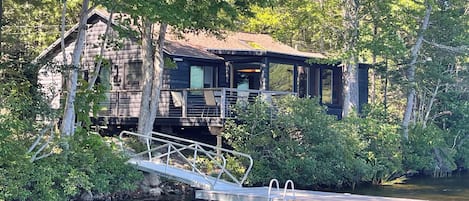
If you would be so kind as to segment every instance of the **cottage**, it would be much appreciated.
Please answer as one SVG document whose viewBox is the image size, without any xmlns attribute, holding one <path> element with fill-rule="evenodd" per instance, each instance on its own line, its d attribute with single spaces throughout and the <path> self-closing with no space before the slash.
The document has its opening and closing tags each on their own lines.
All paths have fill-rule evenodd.
<svg viewBox="0 0 469 201">
<path fill-rule="evenodd" d="M 302 52 L 276 41 L 269 35 L 232 32 L 228 32 L 223 40 L 204 34 L 185 34 L 183 39 L 170 34 L 164 47 L 165 61 L 164 77 L 159 109 L 155 124 L 157 128 L 222 127 L 226 119 L 232 117 L 231 107 L 238 102 L 248 103 L 258 96 L 268 99 L 287 94 L 295 94 L 301 97 L 319 97 L 322 104 L 328 105 L 328 113 L 340 116 L 342 104 L 342 68 L 338 65 L 330 65 L 314 63 L 314 59 L 324 58 L 322 54 Z M 129 38 L 117 38 L 117 32 L 113 31 L 112 37 L 120 42 L 119 48 L 108 48 L 103 55 L 108 61 L 109 68 L 102 68 L 100 80 L 109 80 L 110 86 L 106 101 L 102 103 L 103 109 L 95 120 L 96 124 L 105 125 L 110 128 L 125 127 L 135 127 L 138 120 L 142 81 L 141 56 L 141 48 L 136 40 Z M 94 10 L 89 16 L 82 62 L 81 76 L 86 80 L 93 70 L 101 41 L 101 36 L 104 34 L 108 17 L 105 13 Z M 42 68 L 40 72 L 39 79 L 51 101 L 52 108 L 59 108 L 64 81 L 61 73 Z M 64 63 L 59 39 L 38 56 L 38 60 L 52 61 L 56 63 Z M 365 103 L 367 99 L 367 67 L 360 67 L 359 72 L 360 103 Z M 71 53 L 75 44 L 77 25 L 66 33 L 65 39 L 67 62 L 71 61 Z M 111 23 L 114 28 L 119 24 Z"/>
</svg>

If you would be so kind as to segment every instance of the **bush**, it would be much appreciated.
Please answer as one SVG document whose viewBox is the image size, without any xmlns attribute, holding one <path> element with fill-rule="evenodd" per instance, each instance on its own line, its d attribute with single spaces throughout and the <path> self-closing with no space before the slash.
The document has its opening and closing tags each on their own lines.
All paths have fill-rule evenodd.
<svg viewBox="0 0 469 201">
<path fill-rule="evenodd" d="M 352 185 L 357 181 L 364 179 L 370 169 L 366 161 L 359 157 L 363 145 L 355 135 L 350 135 L 338 129 L 338 125 L 334 116 L 326 115 L 324 107 L 319 105 L 317 99 L 304 99 L 290 96 L 275 100 L 275 109 L 268 103 L 259 100 L 238 111 L 237 122 L 230 121 L 225 125 L 224 136 L 230 145 L 239 151 L 250 154 L 255 162 L 248 182 L 252 185 L 267 184 L 272 177 L 281 180 L 291 179 L 300 186 L 335 186 Z"/>
<path fill-rule="evenodd" d="M 428 174 L 432 174 L 435 176 L 448 173 L 456 169 L 455 160 L 455 155 L 456 153 L 454 149 L 450 149 L 444 140 L 445 132 L 435 126 L 435 125 L 431 124 L 426 127 L 419 125 L 414 126 L 410 131 L 409 140 L 405 143 L 404 150 L 403 166 L 408 170 L 414 170 Z"/>
<path fill-rule="evenodd" d="M 398 176 L 403 172 L 402 167 L 402 158 L 401 143 L 400 126 L 397 118 L 389 116 L 382 105 L 367 105 L 362 114 L 363 117 L 351 116 L 338 123 L 343 126 L 342 127 L 343 132 L 355 135 L 357 135 L 351 139 L 358 139 L 359 148 L 361 149 L 360 156 L 370 167 L 369 178 L 373 184 L 382 184 L 391 180 Z"/>
</svg>

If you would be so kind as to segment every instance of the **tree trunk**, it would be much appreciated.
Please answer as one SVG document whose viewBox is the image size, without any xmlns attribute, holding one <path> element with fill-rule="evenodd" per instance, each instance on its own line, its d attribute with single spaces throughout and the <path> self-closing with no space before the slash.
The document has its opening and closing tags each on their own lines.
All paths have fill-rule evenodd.
<svg viewBox="0 0 469 201">
<path fill-rule="evenodd" d="M 3 20 L 3 0 L 0 0 L 0 57 L 3 56 L 3 51 L 2 47 L 3 49 L 2 42 L 2 36 Z"/>
<path fill-rule="evenodd" d="M 67 1 L 63 0 L 62 14 L 61 19 L 61 51 L 63 55 L 63 64 L 64 66 L 67 65 L 67 56 L 65 50 L 65 40 L 64 35 L 65 37 L 65 32 L 66 26 L 65 28 L 66 20 Z"/>
<path fill-rule="evenodd" d="M 80 67 L 80 60 L 82 52 L 84 45 L 84 41 L 86 32 L 86 28 L 88 11 L 89 0 L 83 0 L 83 4 L 81 10 L 77 38 L 72 57 L 72 68 L 70 71 L 68 83 L 67 88 L 67 93 L 68 92 L 64 110 L 64 115 L 62 120 L 61 131 L 62 135 L 67 136 L 73 135 L 74 131 L 75 111 L 75 100 L 77 88 L 78 74 L 78 70 Z"/>
<path fill-rule="evenodd" d="M 167 28 L 167 24 L 163 23 L 159 24 L 158 36 L 154 47 L 152 44 L 152 25 L 150 21 L 145 21 L 143 34 L 145 39 L 142 42 L 142 48 L 144 59 L 143 65 L 144 67 L 144 82 L 141 105 L 138 127 L 138 132 L 149 136 L 153 128 L 155 119 L 158 112 L 159 99 L 160 97 L 163 78 L 164 61 L 163 59 L 164 51 L 163 51 L 166 32 Z"/>
<path fill-rule="evenodd" d="M 358 75 L 358 58 L 356 46 L 358 39 L 359 17 L 358 19 L 359 2 L 356 0 L 344 0 L 344 26 L 347 32 L 345 38 L 344 47 L 344 51 L 348 56 L 347 60 L 344 63 L 344 95 L 343 110 L 342 115 L 344 118 L 348 116 L 352 110 L 358 111 L 359 104 Z"/>
<path fill-rule="evenodd" d="M 377 56 L 375 52 L 373 52 L 372 55 L 372 64 L 373 68 L 371 69 L 370 70 L 370 84 L 371 88 L 370 101 L 373 105 L 374 104 L 376 103 L 376 70 Z M 378 37 L 378 27 L 376 23 L 374 23 L 373 26 L 373 40 L 376 41 Z"/>
<path fill-rule="evenodd" d="M 107 20 L 105 32 L 103 38 L 104 36 L 103 42 L 100 47 L 100 52 L 96 66 L 94 70 L 94 74 L 89 83 L 87 90 L 92 90 L 95 84 L 97 79 L 100 75 L 100 72 L 102 64 L 105 48 L 109 38 L 108 36 L 112 25 L 113 15 L 113 11 L 111 10 L 108 21 Z"/>
<path fill-rule="evenodd" d="M 159 27 L 159 33 L 158 38 L 155 45 L 156 45 L 155 50 L 154 56 L 153 71 L 154 78 L 152 86 L 151 102 L 150 107 L 150 117 L 146 125 L 144 133 L 152 132 L 155 119 L 158 112 L 159 101 L 163 82 L 164 56 L 164 51 L 163 51 L 166 32 L 167 28 L 167 24 L 161 23 Z"/>
<path fill-rule="evenodd" d="M 429 120 L 430 115 L 433 105 L 436 100 L 436 97 L 438 94 L 440 86 L 440 80 L 439 78 L 436 86 L 432 94 L 431 95 L 428 106 L 426 108 L 425 117 L 423 119 L 423 127 L 425 128 L 427 123 Z"/>
<path fill-rule="evenodd" d="M 411 119 L 412 112 L 414 105 L 414 101 L 416 92 L 415 85 L 415 74 L 417 61 L 419 52 L 422 46 L 424 38 L 424 34 L 428 27 L 430 15 L 432 10 L 432 8 L 429 2 L 425 0 L 426 9 L 424 19 L 422 25 L 418 34 L 417 40 L 415 44 L 411 50 L 411 61 L 407 70 L 406 76 L 409 84 L 410 85 L 409 90 L 407 95 L 407 99 L 405 111 L 402 124 L 403 131 L 403 135 L 404 139 L 408 140 L 408 129 L 409 123 Z"/>
<path fill-rule="evenodd" d="M 150 117 L 150 101 L 152 90 L 151 90 L 153 83 L 154 72 L 152 69 L 154 65 L 153 57 L 154 53 L 153 44 L 152 46 L 153 36 L 152 31 L 153 23 L 147 19 L 143 19 L 142 42 L 142 55 L 143 59 L 142 63 L 143 79 L 141 102 L 139 117 L 138 124 L 138 133 L 144 134 L 148 134 L 147 127 L 148 120 Z"/>
</svg>

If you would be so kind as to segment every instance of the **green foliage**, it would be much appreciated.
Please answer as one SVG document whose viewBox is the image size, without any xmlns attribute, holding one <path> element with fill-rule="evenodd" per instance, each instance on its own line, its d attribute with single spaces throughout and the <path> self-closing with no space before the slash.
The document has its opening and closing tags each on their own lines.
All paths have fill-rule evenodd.
<svg viewBox="0 0 469 201">
<path fill-rule="evenodd" d="M 454 157 L 455 152 L 448 148 L 444 138 L 445 132 L 433 125 L 426 127 L 418 125 L 412 128 L 409 140 L 404 144 L 403 161 L 404 167 L 408 170 L 416 170 L 428 174 L 432 174 L 436 171 L 437 173 L 441 172 L 446 173 L 450 172 L 456 169 Z"/>
<path fill-rule="evenodd" d="M 402 175 L 407 171 L 417 171 L 431 175 L 438 176 L 444 175 L 456 169 L 456 160 L 464 164 L 467 160 L 467 138 L 461 134 L 455 138 L 450 132 L 442 130 L 436 125 L 430 123 L 425 126 L 415 126 L 411 129 L 409 141 L 402 141 L 399 118 L 390 112 L 382 105 L 368 105 L 360 116 L 352 116 L 337 122 L 333 117 L 326 115 L 323 107 L 317 104 L 317 100 L 303 99 L 292 97 L 287 97 L 279 99 L 274 99 L 275 108 L 269 103 L 259 100 L 252 104 L 240 108 L 237 113 L 237 122 L 230 121 L 225 125 L 224 136 L 230 145 L 239 151 L 250 154 L 255 161 L 253 170 L 248 181 L 250 185 L 265 184 L 273 177 L 282 180 L 293 179 L 297 185 L 304 187 L 317 186 L 329 186 L 333 187 L 350 186 L 360 182 L 370 182 L 374 184 L 382 184 Z M 463 115 L 467 109 L 458 114 L 464 120 Z"/>
<path fill-rule="evenodd" d="M 250 184 L 265 184 L 272 178 L 283 180 L 291 179 L 302 186 L 315 186 L 319 185 L 332 186 L 352 185 L 356 182 L 364 179 L 370 168 L 366 161 L 358 157 L 365 144 L 358 142 L 357 137 L 337 128 L 335 117 L 325 114 L 324 107 L 317 104 L 317 100 L 305 99 L 294 97 L 286 97 L 274 101 L 278 107 L 274 109 L 267 103 L 259 100 L 252 104 L 248 105 L 244 112 L 238 112 L 238 123 L 228 122 L 225 127 L 224 136 L 235 149 L 250 154 L 256 162 L 249 178 Z"/>
<path fill-rule="evenodd" d="M 61 12 L 62 6 L 61 1 L 53 0 L 32 0 L 28 1 L 20 0 L 4 0 L 3 5 L 2 32 L 3 52 L 8 51 L 22 51 L 36 56 L 44 49 L 59 37 L 60 33 L 59 25 L 61 24 Z M 67 28 L 71 27 L 76 22 L 81 0 L 67 0 Z"/>
<path fill-rule="evenodd" d="M 361 156 L 371 167 L 371 180 L 373 184 L 381 184 L 394 178 L 392 177 L 399 176 L 402 171 L 402 153 L 400 147 L 401 136 L 399 122 L 397 118 L 391 118 L 382 105 L 368 105 L 364 110 L 361 117 L 356 116 L 347 118 L 340 123 L 347 127 L 353 127 L 353 129 L 348 129 L 344 132 L 349 132 L 353 130 L 357 131 L 361 143 L 365 143 L 366 145 L 362 151 Z"/>
<path fill-rule="evenodd" d="M 118 12 L 123 12 L 129 14 L 132 18 L 127 21 L 127 23 L 137 25 L 139 16 L 154 22 L 165 23 L 171 26 L 175 30 L 186 32 L 194 31 L 197 32 L 201 30 L 218 35 L 221 33 L 220 29 L 231 29 L 236 28 L 236 19 L 241 15 L 246 15 L 250 14 L 249 6 L 252 4 L 261 4 L 265 1 L 242 0 L 228 1 L 214 1 L 210 0 L 198 1 L 186 1 L 182 0 L 170 1 L 115 1 L 101 0 L 96 2 L 101 4 L 108 8 Z"/>
<path fill-rule="evenodd" d="M 8 153 L 2 156 L 0 164 L 0 179 L 5 185 L 0 188 L 0 200 L 67 200 L 77 196 L 86 191 L 105 194 L 133 190 L 136 188 L 136 182 L 142 179 L 141 173 L 135 170 L 132 166 L 125 164 L 127 159 L 111 149 L 111 146 L 105 143 L 101 137 L 93 134 L 78 133 L 68 140 L 69 144 L 69 150 L 65 150 L 61 153 L 50 156 L 32 163 L 29 160 L 29 156 L 25 152 L 26 147 L 17 146 L 21 144 L 15 141 L 11 141 L 4 143 L 8 146 L 2 146 L 1 150 Z M 22 148 L 16 148 L 13 153 L 12 147 L 20 147 Z"/>
<path fill-rule="evenodd" d="M 0 82 L 0 180 L 0 200 L 68 200 L 75 197 L 85 191 L 104 194 L 135 189 L 135 182 L 141 179 L 142 175 L 132 167 L 126 164 L 127 159 L 109 145 L 104 142 L 100 136 L 88 133 L 83 129 L 77 129 L 77 134 L 70 138 L 57 138 L 49 144 L 43 152 L 47 153 L 52 150 L 52 155 L 35 161 L 31 161 L 37 148 L 32 152 L 28 151 L 42 128 L 45 122 L 38 121 L 38 116 L 42 119 L 50 119 L 54 117 L 42 98 L 35 81 L 37 67 L 29 63 L 26 57 L 14 57 L 10 54 L 4 57 L 9 59 L 0 63 L 2 80 Z M 51 137 L 50 133 L 46 133 L 44 137 Z M 89 110 L 85 107 L 82 111 Z"/>
</svg>

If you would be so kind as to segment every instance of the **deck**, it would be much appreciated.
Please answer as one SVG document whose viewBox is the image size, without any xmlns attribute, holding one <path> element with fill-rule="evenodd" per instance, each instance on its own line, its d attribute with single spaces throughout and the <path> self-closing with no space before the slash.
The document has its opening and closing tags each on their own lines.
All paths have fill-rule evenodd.
<svg viewBox="0 0 469 201">
<path fill-rule="evenodd" d="M 287 95 L 294 95 L 296 93 L 275 91 L 247 90 L 241 90 L 229 88 L 206 88 L 202 89 L 165 89 L 161 90 L 160 102 L 155 122 L 155 125 L 176 126 L 211 126 L 220 127 L 224 124 L 226 119 L 232 118 L 236 116 L 234 109 L 236 104 L 246 105 L 255 101 L 256 98 L 261 98 L 270 102 L 275 98 Z M 98 114 L 97 121 L 107 125 L 136 125 L 138 120 L 141 96 L 141 91 L 133 90 L 114 90 L 106 94 L 106 101 L 101 103 L 102 109 Z"/>
</svg>

